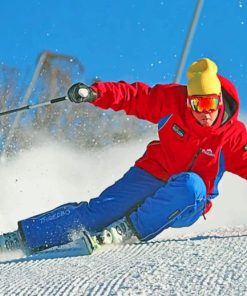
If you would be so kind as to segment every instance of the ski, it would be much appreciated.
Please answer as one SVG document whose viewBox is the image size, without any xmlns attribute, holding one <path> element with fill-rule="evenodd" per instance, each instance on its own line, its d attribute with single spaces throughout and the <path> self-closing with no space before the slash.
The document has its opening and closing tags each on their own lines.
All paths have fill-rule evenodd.
<svg viewBox="0 0 247 296">
<path fill-rule="evenodd" d="M 0 235 L 0 254 L 13 254 L 17 251 L 20 251 L 24 253 L 24 256 L 20 258 L 15 258 L 11 260 L 16 262 L 32 260 L 50 259 L 67 257 L 86 256 L 91 255 L 94 251 L 100 248 L 105 245 L 114 244 L 122 244 L 126 240 L 130 239 L 133 233 L 127 224 L 124 218 L 113 223 L 104 229 L 100 232 L 94 233 L 90 233 L 86 230 L 82 230 L 74 235 L 77 237 L 72 241 L 66 244 L 58 246 L 48 247 L 45 242 L 41 245 L 36 247 L 36 249 L 31 249 L 24 241 L 18 230 Z M 1 263 L 1 257 L 0 260 Z"/>
<path fill-rule="evenodd" d="M 0 259 L 0 263 L 6 263 L 15 262 L 15 263 L 33 260 L 54 259 L 70 257 L 87 256 L 91 255 L 95 251 L 102 247 L 104 245 L 108 245 L 113 243 L 112 234 L 107 230 L 106 230 L 94 235 L 90 235 L 88 232 L 84 231 L 80 233 L 80 237 L 66 244 L 60 246 L 56 246 L 40 251 L 32 253 L 25 249 L 19 239 L 18 240 L 17 232 L 13 232 L 1 235 L 0 236 L 0 254 L 6 254 L 7 258 L 11 257 L 11 259 L 3 260 Z M 20 250 L 23 254 L 22 258 L 19 256 L 16 258 L 14 254 Z"/>
<path fill-rule="evenodd" d="M 16 240 L 10 239 L 10 233 L 2 235 L 0 235 L 0 241 L 2 244 L 0 247 L 0 251 L 1 257 L 5 257 L 4 253 L 8 259 L 10 257 L 12 259 L 2 260 L 2 262 L 0 258 L 0 263 L 18 262 L 34 260 L 51 259 L 70 257 L 83 256 L 87 256 L 92 254 L 94 250 L 98 249 L 100 245 L 97 240 L 96 236 L 91 236 L 87 233 L 83 232 L 79 238 L 75 240 L 64 245 L 54 247 L 33 253 L 31 253 L 24 248 L 20 243 L 16 243 Z M 23 253 L 23 256 L 18 258 L 12 258 L 19 250 Z"/>
</svg>

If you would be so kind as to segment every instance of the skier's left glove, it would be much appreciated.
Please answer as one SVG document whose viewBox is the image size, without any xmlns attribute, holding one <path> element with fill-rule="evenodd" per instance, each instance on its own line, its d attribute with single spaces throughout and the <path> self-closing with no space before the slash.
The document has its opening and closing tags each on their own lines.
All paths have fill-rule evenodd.
<svg viewBox="0 0 247 296">
<path fill-rule="evenodd" d="M 97 98 L 97 94 L 92 88 L 88 86 L 83 83 L 76 83 L 69 88 L 67 95 L 70 101 L 77 103 L 87 102 L 91 102 L 95 100 Z"/>
</svg>

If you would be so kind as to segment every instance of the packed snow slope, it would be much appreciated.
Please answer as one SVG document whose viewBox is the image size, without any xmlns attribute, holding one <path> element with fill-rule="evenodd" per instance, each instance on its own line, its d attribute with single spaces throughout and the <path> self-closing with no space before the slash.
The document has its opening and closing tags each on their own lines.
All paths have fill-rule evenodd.
<svg viewBox="0 0 247 296">
<path fill-rule="evenodd" d="M 80 257 L 53 259 L 16 263 L 0 264 L 0 295 L 23 295 L 27 296 L 40 295 L 54 296 L 63 295 L 91 295 L 183 295 L 243 295 L 247 295 L 247 228 L 242 227 L 231 229 L 224 229 L 189 238 L 182 237 L 168 240 L 159 240 L 116 247 L 94 254 L 88 257 Z"/>
<path fill-rule="evenodd" d="M 182 229 L 169 229 L 161 234 L 153 241 L 146 243 L 136 243 L 118 247 L 105 248 L 89 257 L 78 257 L 10 263 L 6 262 L 10 257 L 0 255 L 0 295 L 127 295 L 247 295 L 247 182 L 240 178 L 226 173 L 220 186 L 220 196 L 215 200 L 213 209 L 207 216 L 207 220 L 200 219 L 193 227 Z M 94 152 L 82 151 L 40 138 L 40 142 L 30 151 L 26 151 L 9 161 L 2 161 L 0 172 L 1 185 L 0 190 L 1 207 L 0 216 L 0 233 L 15 230 L 17 220 L 48 210 L 65 202 L 87 200 L 91 197 L 97 196 L 105 187 L 111 184 L 123 174 L 143 152 L 148 140 L 118 146 Z"/>
</svg>

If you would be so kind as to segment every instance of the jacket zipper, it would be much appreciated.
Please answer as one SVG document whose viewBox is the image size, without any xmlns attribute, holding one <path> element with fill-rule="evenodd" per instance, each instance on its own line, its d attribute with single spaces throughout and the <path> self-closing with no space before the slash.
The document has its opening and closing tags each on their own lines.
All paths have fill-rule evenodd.
<svg viewBox="0 0 247 296">
<path fill-rule="evenodd" d="M 189 167 L 188 171 L 192 171 L 191 170 L 195 163 L 198 157 L 202 150 L 202 148 L 199 148 L 196 152 L 192 161 Z"/>
<path fill-rule="evenodd" d="M 202 150 L 202 148 L 199 148 L 196 152 L 192 161 L 189 167 L 189 170 L 187 171 L 191 171 L 191 170 L 195 163 L 198 157 Z M 202 215 L 204 219 L 205 221 L 206 219 L 206 217 L 204 213 Z M 204 210 L 205 210 L 207 203 L 207 201 L 206 201 Z"/>
</svg>

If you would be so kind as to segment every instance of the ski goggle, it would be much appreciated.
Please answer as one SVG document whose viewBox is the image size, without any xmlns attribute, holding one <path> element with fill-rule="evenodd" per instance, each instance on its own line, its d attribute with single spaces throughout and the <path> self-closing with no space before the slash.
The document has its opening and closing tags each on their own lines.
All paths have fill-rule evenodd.
<svg viewBox="0 0 247 296">
<path fill-rule="evenodd" d="M 208 95 L 202 96 L 192 95 L 194 96 L 189 96 L 187 100 L 188 106 L 192 108 L 192 110 L 199 113 L 206 112 L 212 112 L 218 110 L 222 103 L 221 95 Z"/>
</svg>

